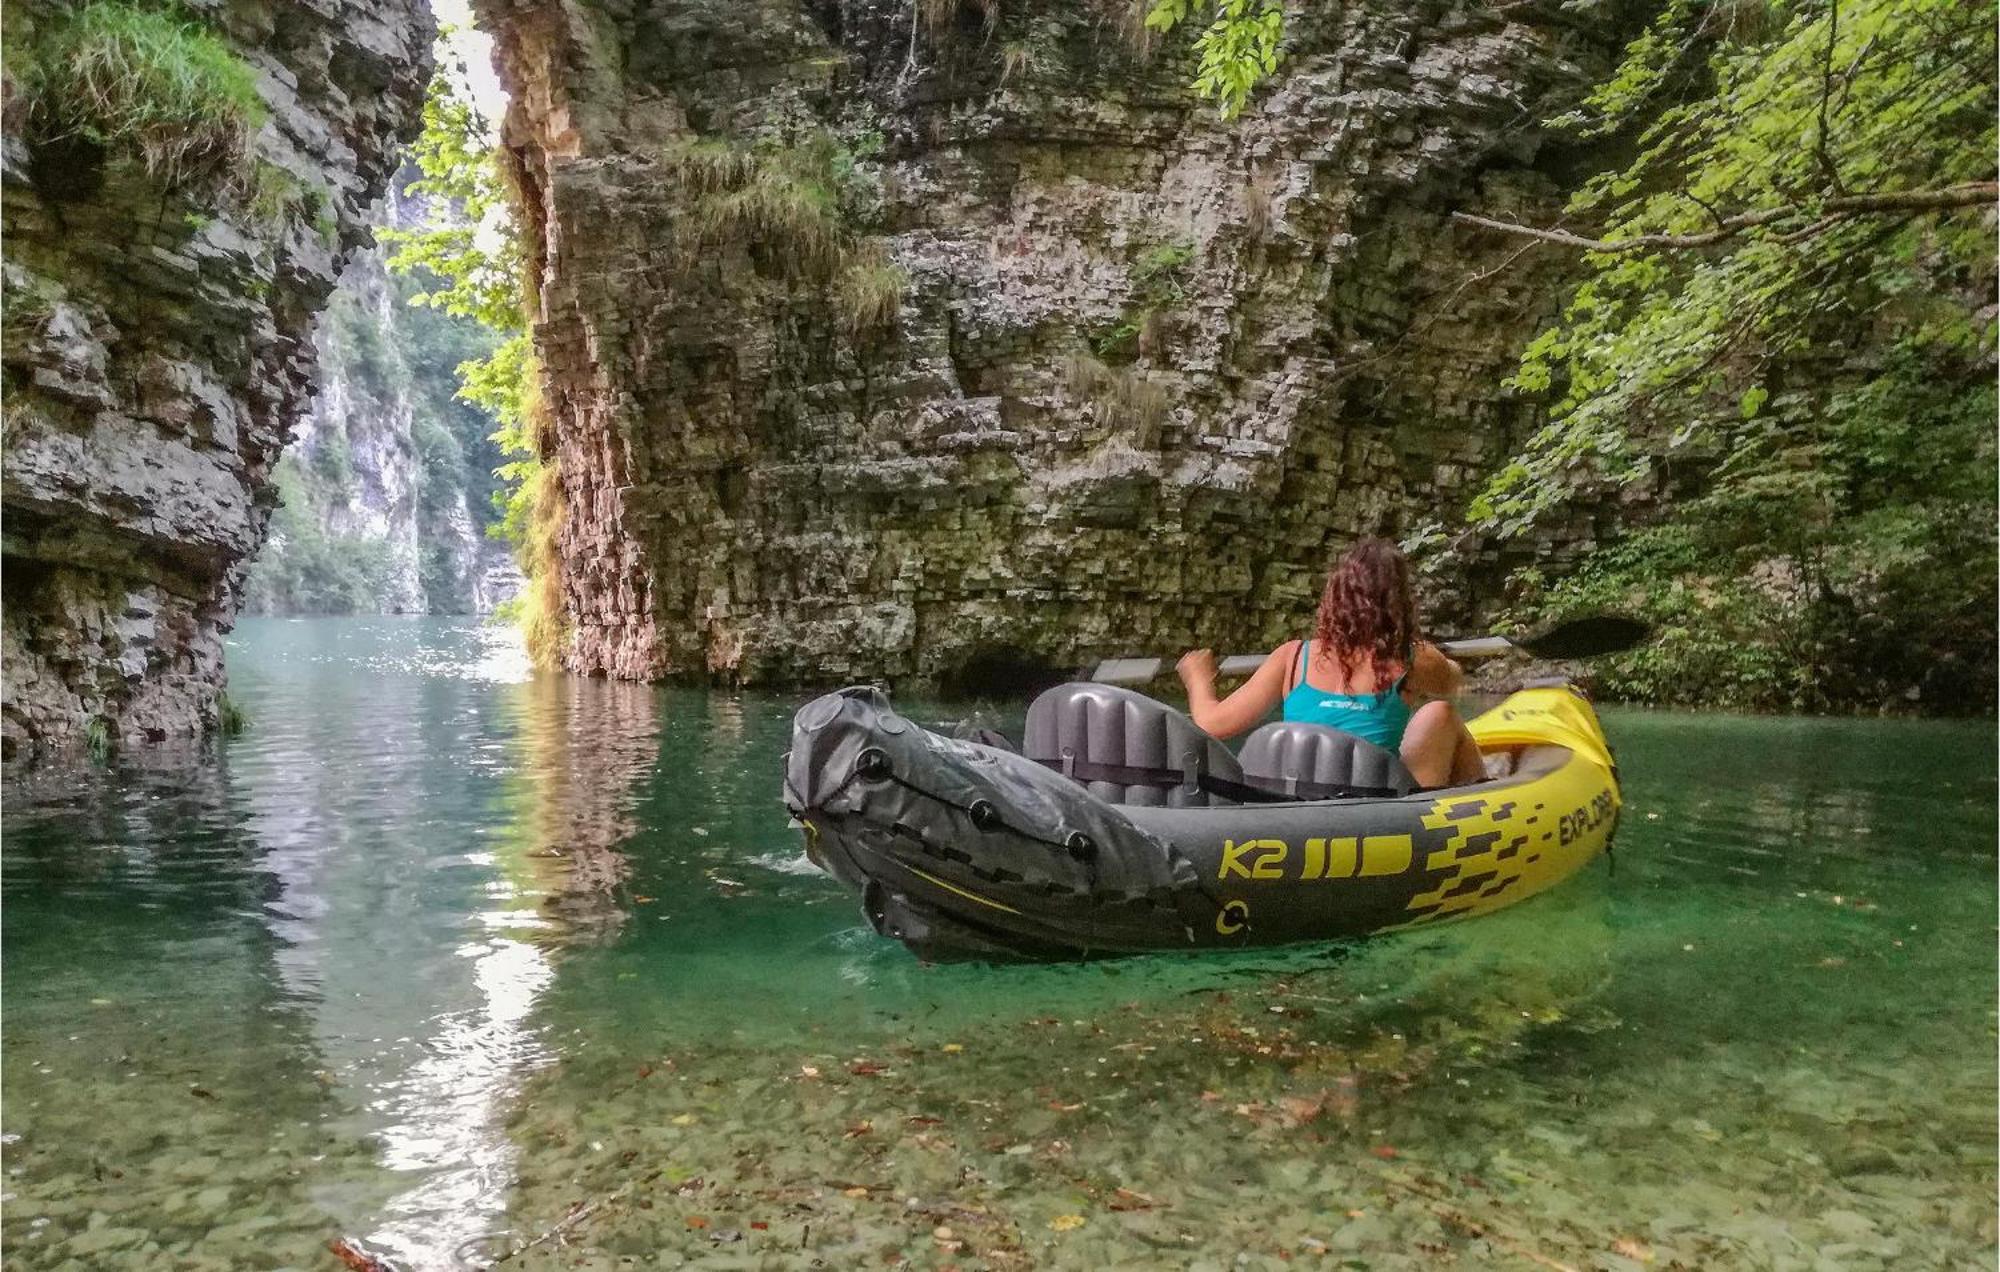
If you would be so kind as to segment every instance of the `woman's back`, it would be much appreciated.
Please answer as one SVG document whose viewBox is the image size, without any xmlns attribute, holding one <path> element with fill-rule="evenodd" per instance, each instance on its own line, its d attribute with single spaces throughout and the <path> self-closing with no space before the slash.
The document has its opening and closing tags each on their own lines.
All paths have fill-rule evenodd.
<svg viewBox="0 0 2000 1272">
<path fill-rule="evenodd" d="M 1301 641 L 1293 685 L 1281 703 L 1286 721 L 1319 724 L 1345 731 L 1393 752 L 1398 749 L 1413 712 L 1402 693 L 1407 666 L 1377 669 L 1371 659 L 1360 660 L 1360 666 L 1344 665 L 1339 659 L 1326 657 L 1324 650 L 1315 658 L 1312 640 Z M 1392 670 L 1394 674 L 1384 685 L 1385 673 Z"/>
<path fill-rule="evenodd" d="M 1217 699 L 1214 688 L 1216 666 L 1212 650 L 1192 650 L 1178 664 L 1193 718 L 1200 727 L 1219 739 L 1234 736 L 1254 726 L 1278 705 L 1287 721 L 1325 724 L 1399 753 L 1411 772 L 1426 786 L 1477 780 L 1482 768 L 1479 751 L 1448 699 L 1462 684 L 1459 669 L 1434 646 L 1420 642 L 1408 563 L 1392 544 L 1370 538 L 1352 546 L 1328 573 L 1312 639 L 1281 645 L 1225 702 Z M 1405 694 L 1432 699 L 1413 709 Z"/>
</svg>

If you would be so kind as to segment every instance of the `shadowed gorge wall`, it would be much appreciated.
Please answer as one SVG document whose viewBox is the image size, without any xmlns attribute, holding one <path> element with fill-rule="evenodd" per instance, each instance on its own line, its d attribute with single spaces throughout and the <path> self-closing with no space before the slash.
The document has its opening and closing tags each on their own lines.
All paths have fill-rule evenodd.
<svg viewBox="0 0 2000 1272">
<path fill-rule="evenodd" d="M 233 620 L 243 567 L 261 541 L 275 501 L 271 470 L 309 396 L 316 367 L 311 330 L 347 253 L 367 242 L 366 219 L 414 130 L 430 67 L 433 24 L 420 0 L 289 0 L 254 6 L 188 5 L 186 19 L 102 1 L 92 6 L 9 5 L 4 167 L 5 292 L 4 629 L 6 750 L 79 738 L 158 738 L 215 726 L 224 634 Z M 61 116 L 82 95 L 74 48 L 130 49 L 117 41 L 134 32 L 188 62 L 157 78 L 103 79 L 112 121 Z M 161 100 L 174 81 L 242 86 L 241 101 Z M 238 150 L 198 128 L 231 110 L 245 131 Z M 198 148 L 166 163 L 161 151 L 191 137 Z"/>
<path fill-rule="evenodd" d="M 1558 293 L 1542 256 L 1447 224 L 1455 206 L 1527 218 L 1553 215 L 1561 163 L 1535 126 L 1603 66 L 1607 33 L 1576 33 L 1556 5 L 1351 4 L 1294 10 L 1283 73 L 1231 123 L 1192 101 L 1184 47 L 1140 48 L 1129 5 L 671 0 L 643 7 L 555 0 L 483 0 L 513 98 L 505 139 L 526 199 L 550 417 L 543 445 L 561 468 L 567 665 L 580 672 L 779 681 L 946 676 L 980 659 L 1067 661 L 1199 642 L 1246 647 L 1290 635 L 1314 600 L 1329 551 L 1356 536 L 1450 517 L 1536 416 L 1499 385 Z M 1444 614 L 1474 601 L 1475 583 L 1460 575 L 1432 597 Z"/>
</svg>

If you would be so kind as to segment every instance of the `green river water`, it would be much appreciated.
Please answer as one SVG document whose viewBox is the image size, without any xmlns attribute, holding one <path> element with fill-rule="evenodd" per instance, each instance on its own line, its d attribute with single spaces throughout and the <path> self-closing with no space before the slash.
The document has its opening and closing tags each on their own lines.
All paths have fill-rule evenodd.
<svg viewBox="0 0 2000 1272">
<path fill-rule="evenodd" d="M 1501 915 L 1408 936 L 1247 956 L 1157 957 L 1058 967 L 925 966 L 865 929 L 855 901 L 804 863 L 776 794 L 794 699 L 531 677 L 506 635 L 459 620 L 244 621 L 231 642 L 232 690 L 253 724 L 228 742 L 41 769 L 11 777 L 4 798 L 4 1073 L 0 1075 L 0 1234 L 9 1268 L 337 1268 L 336 1239 L 400 1267 L 709 1267 L 1992 1268 L 1995 1255 L 1995 750 L 1992 724 L 1754 719 L 1606 710 L 1628 797 L 1614 861 Z M 909 702 L 919 721 L 954 719 L 965 708 Z"/>
</svg>

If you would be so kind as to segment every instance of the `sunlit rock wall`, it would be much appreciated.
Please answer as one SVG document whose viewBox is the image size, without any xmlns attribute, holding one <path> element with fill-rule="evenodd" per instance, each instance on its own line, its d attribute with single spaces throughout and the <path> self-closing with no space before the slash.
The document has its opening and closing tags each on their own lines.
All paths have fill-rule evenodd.
<svg viewBox="0 0 2000 1272">
<path fill-rule="evenodd" d="M 751 681 L 997 677 L 1013 668 L 1207 644 L 1250 649 L 1295 633 L 1308 617 L 1329 555 L 1356 536 L 1448 521 L 1537 414 L 1500 384 L 1557 293 L 1542 254 L 1449 224 L 1454 207 L 1522 217 L 1553 215 L 1561 155 L 1537 127 L 1603 65 L 1607 32 L 1579 31 L 1557 3 L 1292 5 L 1285 71 L 1232 123 L 1191 99 L 1186 45 L 1144 48 L 1126 3 L 961 3 L 937 29 L 911 26 L 940 6 L 895 0 L 673 0 L 633 7 L 565 0 L 479 0 L 514 98 L 505 136 L 528 206 L 550 420 L 545 440 L 567 497 L 561 548 L 572 669 L 632 677 L 707 675 Z M 676 159 L 691 138 L 792 151 L 830 137 L 845 221 L 908 278 L 892 325 L 850 335 L 833 284 L 805 275 L 781 235 L 700 233 L 701 190 Z M 1465 612 L 1478 586 L 1462 573 L 1431 585 L 1441 613 Z"/>
<path fill-rule="evenodd" d="M 5 690 L 0 712 L 7 753 L 84 736 L 157 738 L 214 725 L 223 651 L 244 563 L 261 541 L 272 505 L 271 469 L 309 395 L 315 369 L 311 330 L 345 253 L 366 242 L 365 219 L 413 132 L 430 66 L 433 23 L 421 0 L 279 0 L 260 5 L 189 5 L 189 15 L 224 38 L 254 68 L 269 117 L 254 140 L 254 154 L 290 175 L 273 187 L 294 197 L 277 216 L 210 189 L 168 188 L 125 151 L 80 142 L 35 151 L 24 138 L 11 84 L 3 151 L 5 266 L 4 640 Z M 26 31 L 21 15 L 47 17 L 56 7 L 29 5 L 8 11 L 10 42 Z"/>
</svg>

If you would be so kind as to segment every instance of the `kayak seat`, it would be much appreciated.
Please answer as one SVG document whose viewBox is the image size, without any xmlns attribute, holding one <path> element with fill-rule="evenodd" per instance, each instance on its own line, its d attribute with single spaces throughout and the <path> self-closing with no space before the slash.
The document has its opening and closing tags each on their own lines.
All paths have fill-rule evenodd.
<svg viewBox="0 0 2000 1272">
<path fill-rule="evenodd" d="M 1239 803 L 1227 793 L 1233 786 L 1239 795 L 1248 795 L 1236 757 L 1183 713 L 1130 689 L 1079 681 L 1050 689 L 1035 699 L 1028 712 L 1022 754 L 1085 785 L 1093 795 L 1110 803 L 1154 807 L 1206 807 Z"/>
<path fill-rule="evenodd" d="M 1323 725 L 1299 722 L 1281 722 L 1265 725 L 1252 733 L 1241 748 L 1240 761 L 1248 785 L 1292 799 L 1307 800 L 1363 796 L 1398 797 L 1418 791 L 1419 785 L 1396 754 L 1352 734 Z"/>
</svg>

